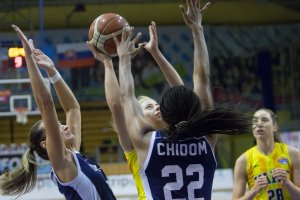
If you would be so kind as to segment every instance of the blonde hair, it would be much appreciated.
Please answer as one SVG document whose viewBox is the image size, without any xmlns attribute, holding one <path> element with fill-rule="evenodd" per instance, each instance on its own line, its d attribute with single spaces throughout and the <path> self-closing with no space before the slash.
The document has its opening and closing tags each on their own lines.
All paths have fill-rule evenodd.
<svg viewBox="0 0 300 200">
<path fill-rule="evenodd" d="M 147 96 L 141 95 L 137 97 L 137 101 L 141 104 L 146 101 L 149 100 L 155 101 L 155 100 Z M 114 122 L 113 117 L 110 122 L 111 130 L 115 132 L 116 133 L 118 133 L 117 127 L 115 121 Z M 159 127 L 161 127 L 165 124 L 163 122 L 161 126 L 160 124 Z"/>
<path fill-rule="evenodd" d="M 37 177 L 36 172 L 36 160 L 34 154 L 32 150 L 28 149 L 24 154 L 22 157 L 20 166 L 19 166 L 10 172 L 6 172 L 0 176 L 0 182 L 1 194 L 6 195 L 18 196 L 18 197 L 23 194 L 27 193 L 33 190 L 35 186 Z"/>
<path fill-rule="evenodd" d="M 146 101 L 149 100 L 155 101 L 155 100 L 147 96 L 140 95 L 142 96 L 138 96 L 137 99 L 140 104 L 141 104 Z"/>
<path fill-rule="evenodd" d="M 9 172 L 4 173 L 0 177 L 0 193 L 6 195 L 19 196 L 29 192 L 33 190 L 35 186 L 37 177 L 36 171 L 37 169 L 37 165 L 35 155 L 35 153 L 40 157 L 46 160 L 49 160 L 47 152 L 44 148 L 41 147 L 40 143 L 46 139 L 46 136 L 43 129 L 40 128 L 41 120 L 38 120 L 32 127 L 30 131 L 29 138 L 29 148 L 22 157 L 20 165 L 16 168 Z"/>
</svg>

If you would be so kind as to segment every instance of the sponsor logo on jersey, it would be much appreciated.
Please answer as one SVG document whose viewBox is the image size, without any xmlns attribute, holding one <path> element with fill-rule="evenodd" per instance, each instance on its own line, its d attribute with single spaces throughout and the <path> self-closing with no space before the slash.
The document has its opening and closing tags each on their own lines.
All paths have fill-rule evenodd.
<svg viewBox="0 0 300 200">
<path fill-rule="evenodd" d="M 278 162 L 284 165 L 288 164 L 288 159 L 284 157 L 282 157 L 278 159 Z"/>
</svg>

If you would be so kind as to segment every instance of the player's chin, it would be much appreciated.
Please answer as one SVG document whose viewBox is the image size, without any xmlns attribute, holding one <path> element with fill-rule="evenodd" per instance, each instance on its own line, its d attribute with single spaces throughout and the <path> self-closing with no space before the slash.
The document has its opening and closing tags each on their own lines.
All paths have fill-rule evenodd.
<svg viewBox="0 0 300 200">
<path fill-rule="evenodd" d="M 76 139 L 74 135 L 72 136 L 71 136 L 64 138 L 65 142 L 65 143 L 67 146 L 75 143 L 76 141 Z"/>
<path fill-rule="evenodd" d="M 163 120 L 161 116 L 162 115 L 158 115 L 154 117 L 156 118 L 154 119 L 158 122 L 156 123 L 161 123 Z"/>
</svg>

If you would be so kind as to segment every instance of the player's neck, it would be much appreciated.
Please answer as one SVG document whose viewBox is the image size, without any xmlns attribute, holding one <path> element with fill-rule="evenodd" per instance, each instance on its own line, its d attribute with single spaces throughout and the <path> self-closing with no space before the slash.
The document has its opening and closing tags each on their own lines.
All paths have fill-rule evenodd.
<svg viewBox="0 0 300 200">
<path fill-rule="evenodd" d="M 266 155 L 268 155 L 272 153 L 275 147 L 275 142 L 273 141 L 257 141 L 257 149 L 262 153 Z"/>
</svg>

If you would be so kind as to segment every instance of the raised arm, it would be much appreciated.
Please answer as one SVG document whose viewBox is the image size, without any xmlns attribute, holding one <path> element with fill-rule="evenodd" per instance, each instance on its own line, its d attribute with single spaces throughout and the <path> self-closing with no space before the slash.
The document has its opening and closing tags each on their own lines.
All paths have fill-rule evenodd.
<svg viewBox="0 0 300 200">
<path fill-rule="evenodd" d="M 94 46 L 88 42 L 87 43 L 87 44 L 96 59 L 103 63 L 105 72 L 104 84 L 105 86 L 105 94 L 107 103 L 112 114 L 112 117 L 114 122 L 116 126 L 119 142 L 122 148 L 125 152 L 129 152 L 133 150 L 134 148 L 127 130 L 125 122 L 125 118 L 123 109 L 123 105 L 121 99 L 121 93 L 120 89 L 114 69 L 112 61 L 112 59 L 104 54 L 103 54 L 96 50 Z"/>
<path fill-rule="evenodd" d="M 193 40 L 194 46 L 194 66 L 193 77 L 194 91 L 200 99 L 201 103 L 201 108 L 204 110 L 212 106 L 213 105 L 213 101 L 210 83 L 210 74 L 209 57 L 204 35 L 204 32 L 202 24 L 202 16 L 206 9 L 209 7 L 210 3 L 206 3 L 202 10 L 200 7 L 200 0 L 186 0 L 187 7 L 187 11 L 183 5 L 179 6 L 183 17 L 186 24 L 192 31 Z M 217 134 L 206 137 L 209 141 L 214 150 L 217 142 Z"/>
<path fill-rule="evenodd" d="M 27 67 L 30 79 L 34 97 L 37 105 L 40 110 L 42 119 L 44 126 L 46 134 L 46 140 L 47 152 L 52 165 L 54 168 L 58 168 L 62 166 L 62 162 L 65 157 L 65 147 L 62 136 L 60 133 L 60 127 L 57 116 L 53 100 L 50 92 L 47 87 L 43 78 L 34 60 L 34 49 L 32 40 L 28 40 L 21 30 L 17 26 L 13 25 L 12 26 L 15 30 L 19 36 L 23 45 L 25 52 L 25 58 L 27 63 Z"/>
<path fill-rule="evenodd" d="M 76 139 L 76 145 L 75 147 L 77 151 L 79 151 L 81 143 L 81 115 L 80 106 L 72 91 L 61 77 L 59 73 L 55 67 L 54 64 L 50 58 L 41 51 L 37 49 L 35 51 L 35 60 L 39 67 L 43 68 L 47 73 L 54 87 L 60 103 L 65 113 L 66 117 L 66 124 L 68 127 L 71 133 L 75 135 Z"/>
<path fill-rule="evenodd" d="M 132 32 L 132 28 L 129 30 L 123 29 L 122 39 L 120 43 L 114 35 L 114 38 L 117 46 L 117 50 L 119 58 L 119 75 L 120 87 L 122 95 L 124 105 L 123 109 L 124 109 L 125 120 L 128 132 L 131 138 L 133 144 L 139 155 L 139 152 L 148 149 L 149 141 L 145 139 L 150 136 L 144 133 L 150 128 L 144 118 L 143 112 L 141 107 L 135 96 L 134 81 L 132 74 L 131 67 L 131 54 L 143 47 L 143 45 L 141 45 L 137 48 L 134 47 L 134 45 L 140 36 L 140 32 L 131 42 Z M 143 162 L 143 157 L 139 156 L 139 163 Z"/>
<path fill-rule="evenodd" d="M 149 30 L 150 38 L 149 42 L 145 45 L 145 49 L 150 53 L 157 63 L 164 75 L 170 87 L 184 84 L 181 78 L 177 72 L 174 68 L 163 55 L 161 51 L 158 47 L 158 39 L 157 34 L 156 25 L 154 21 L 153 22 L 152 20 L 151 25 L 149 25 Z"/>
<path fill-rule="evenodd" d="M 188 27 L 191 28 L 193 37 L 194 45 L 194 70 L 193 75 L 194 91 L 200 99 L 202 106 L 202 110 L 212 106 L 213 102 L 212 97 L 210 85 L 210 78 L 209 57 L 208 52 L 204 36 L 204 33 L 202 23 L 202 15 L 211 3 L 207 3 L 201 10 L 200 5 L 200 0 L 186 0 L 187 10 L 185 9 L 183 5 L 180 5 L 180 9 L 182 13 L 185 22 Z"/>
</svg>

